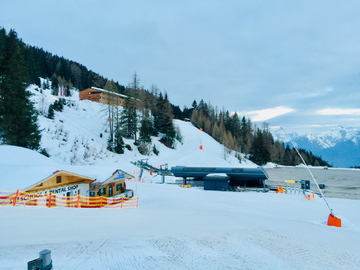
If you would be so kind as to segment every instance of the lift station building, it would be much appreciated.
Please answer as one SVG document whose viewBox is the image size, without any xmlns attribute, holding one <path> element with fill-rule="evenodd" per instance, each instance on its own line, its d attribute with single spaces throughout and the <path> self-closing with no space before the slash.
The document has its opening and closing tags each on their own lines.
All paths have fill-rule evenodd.
<svg viewBox="0 0 360 270">
<path fill-rule="evenodd" d="M 263 187 L 268 176 L 264 169 L 260 167 L 256 168 L 242 168 L 220 167 L 193 167 L 177 166 L 171 168 L 171 171 L 174 176 L 183 178 L 184 186 L 188 180 L 197 181 L 204 181 L 204 190 L 229 190 L 235 187 L 241 186 L 252 187 Z"/>
</svg>

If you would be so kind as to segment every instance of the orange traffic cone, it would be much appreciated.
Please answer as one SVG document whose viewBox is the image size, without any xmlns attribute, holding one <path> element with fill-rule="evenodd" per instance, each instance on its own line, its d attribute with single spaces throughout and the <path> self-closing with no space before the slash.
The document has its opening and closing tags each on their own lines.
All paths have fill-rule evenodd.
<svg viewBox="0 0 360 270">
<path fill-rule="evenodd" d="M 200 146 L 200 150 L 203 150 L 203 146 L 201 144 Z"/>
<path fill-rule="evenodd" d="M 282 185 L 278 186 L 276 193 L 284 193 L 284 190 L 282 186 L 280 186 Z"/>
<path fill-rule="evenodd" d="M 308 201 L 309 200 L 311 200 L 311 198 L 309 194 L 307 196 Z"/>
<path fill-rule="evenodd" d="M 340 219 L 336 217 L 331 213 L 328 218 L 328 221 L 327 225 L 330 226 L 341 227 L 341 219 Z"/>
<path fill-rule="evenodd" d="M 316 201 L 315 200 L 315 197 L 313 192 L 312 194 L 312 200 Z"/>
</svg>

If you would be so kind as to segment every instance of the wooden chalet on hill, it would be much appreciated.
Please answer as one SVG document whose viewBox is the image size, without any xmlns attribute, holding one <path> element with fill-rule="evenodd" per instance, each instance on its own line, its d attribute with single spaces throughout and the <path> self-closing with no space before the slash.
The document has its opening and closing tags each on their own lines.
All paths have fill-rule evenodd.
<svg viewBox="0 0 360 270">
<path fill-rule="evenodd" d="M 124 102 L 126 97 L 128 96 L 120 94 L 119 93 L 111 92 L 107 90 L 95 87 L 91 87 L 86 89 L 79 92 L 79 96 L 80 100 L 90 100 L 94 102 L 99 102 L 101 103 L 114 105 L 115 104 L 119 106 L 124 106 Z"/>
</svg>

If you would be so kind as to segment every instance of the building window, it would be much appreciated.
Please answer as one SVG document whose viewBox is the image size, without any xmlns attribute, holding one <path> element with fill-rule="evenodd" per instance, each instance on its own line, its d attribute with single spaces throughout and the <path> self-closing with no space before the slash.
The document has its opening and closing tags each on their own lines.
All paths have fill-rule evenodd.
<svg viewBox="0 0 360 270">
<path fill-rule="evenodd" d="M 56 184 L 61 183 L 61 176 L 57 176 L 56 179 L 56 183 L 58 183 Z"/>
<path fill-rule="evenodd" d="M 116 187 L 116 191 L 121 191 L 122 189 L 122 184 L 120 183 L 121 184 L 117 184 Z"/>
<path fill-rule="evenodd" d="M 98 195 L 101 196 L 106 194 L 106 187 L 102 188 L 100 188 L 98 192 Z"/>
</svg>

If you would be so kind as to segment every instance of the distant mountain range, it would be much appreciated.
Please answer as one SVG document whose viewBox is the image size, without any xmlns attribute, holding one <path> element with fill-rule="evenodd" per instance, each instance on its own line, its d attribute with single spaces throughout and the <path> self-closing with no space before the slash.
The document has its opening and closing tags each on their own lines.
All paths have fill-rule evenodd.
<svg viewBox="0 0 360 270">
<path fill-rule="evenodd" d="M 324 160 L 335 167 L 347 168 L 353 166 L 360 166 L 360 130 L 352 127 L 342 127 L 340 125 L 332 129 L 316 134 L 308 134 L 300 135 L 296 133 L 290 133 L 288 136 L 281 131 L 278 131 L 273 134 L 274 138 L 282 141 L 286 144 L 289 144 L 292 148 L 291 139 L 299 147 L 311 151 L 314 155 L 321 156 L 323 160 Z"/>
</svg>

